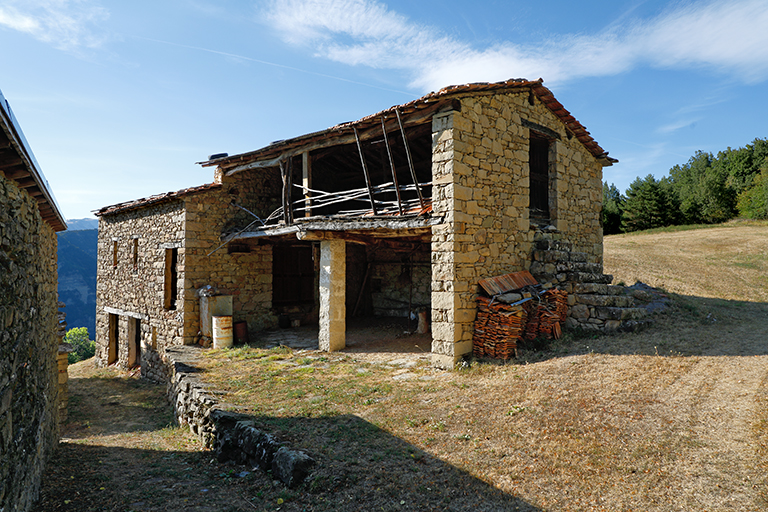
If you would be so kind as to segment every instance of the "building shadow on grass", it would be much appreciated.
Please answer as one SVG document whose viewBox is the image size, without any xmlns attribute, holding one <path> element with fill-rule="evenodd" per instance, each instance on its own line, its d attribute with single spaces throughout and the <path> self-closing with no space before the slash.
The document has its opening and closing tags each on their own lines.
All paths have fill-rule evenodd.
<svg viewBox="0 0 768 512">
<path fill-rule="evenodd" d="M 271 473 L 247 466 L 216 462 L 215 453 L 196 449 L 197 443 L 186 428 L 168 428 L 171 408 L 165 400 L 165 387 L 135 378 L 96 376 L 70 379 L 70 421 L 63 427 L 63 439 L 46 468 L 39 502 L 33 511 L 93 511 L 160 510 L 165 512 L 186 511 L 238 511 L 267 510 L 298 511 L 421 510 L 536 511 L 540 509 L 491 485 L 354 415 L 327 416 L 318 418 L 261 416 L 252 418 L 257 427 L 311 456 L 317 462 L 301 485 L 289 488 L 277 482 Z"/>
<path fill-rule="evenodd" d="M 37 512 L 58 511 L 157 511 L 171 512 L 184 510 L 207 511 L 230 511 L 267 510 L 300 511 L 328 510 L 341 511 L 377 510 L 392 511 L 419 510 L 536 511 L 541 510 L 519 498 L 507 494 L 494 487 L 355 416 L 345 415 L 325 418 L 256 418 L 257 423 L 311 455 L 318 462 L 301 485 L 292 489 L 276 482 L 270 473 L 246 466 L 216 462 L 212 452 L 179 450 L 171 451 L 90 445 L 79 442 L 61 442 L 44 474 L 40 502 L 32 509 Z M 302 440 L 317 440 L 317 444 L 309 445 Z"/>
</svg>

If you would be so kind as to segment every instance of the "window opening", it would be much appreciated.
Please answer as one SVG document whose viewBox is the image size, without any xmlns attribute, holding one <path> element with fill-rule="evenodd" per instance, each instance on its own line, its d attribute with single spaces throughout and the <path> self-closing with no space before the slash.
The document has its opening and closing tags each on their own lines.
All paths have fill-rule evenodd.
<svg viewBox="0 0 768 512">
<path fill-rule="evenodd" d="M 113 240 L 113 255 L 112 253 L 113 259 L 113 268 L 117 268 L 118 262 L 118 240 L 114 239 L 116 240 Z"/>
<path fill-rule="evenodd" d="M 176 310 L 178 271 L 177 273 L 178 250 L 177 248 L 165 249 L 164 298 L 164 308 L 168 310 Z"/>
<path fill-rule="evenodd" d="M 530 215 L 533 218 L 546 219 L 550 218 L 549 201 L 549 155 L 550 141 L 546 138 L 539 135 L 531 131 L 529 146 L 529 169 Z"/>
<path fill-rule="evenodd" d="M 132 261 L 133 269 L 136 270 L 138 269 L 138 245 L 139 239 L 134 237 L 133 241 L 132 252 Z"/>
</svg>

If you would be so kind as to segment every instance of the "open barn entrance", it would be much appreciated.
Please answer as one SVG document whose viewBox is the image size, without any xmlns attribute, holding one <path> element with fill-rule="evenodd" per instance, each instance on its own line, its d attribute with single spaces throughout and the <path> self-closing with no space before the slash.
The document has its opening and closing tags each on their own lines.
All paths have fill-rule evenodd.
<svg viewBox="0 0 768 512">
<path fill-rule="evenodd" d="M 332 328 L 340 331 L 340 345 L 326 348 L 332 350 L 399 352 L 429 352 L 431 340 L 428 330 L 431 298 L 431 244 L 426 241 L 429 229 L 421 229 L 414 232 L 387 232 L 388 236 L 375 237 L 373 233 L 333 233 L 312 231 L 303 234 L 307 241 L 296 240 L 296 235 L 265 237 L 242 241 L 246 243 L 270 244 L 272 248 L 272 309 L 278 317 L 279 328 L 252 338 L 268 344 L 280 344 L 302 348 L 319 348 L 323 319 L 336 322 Z M 341 247 L 340 261 L 327 262 L 323 256 L 326 237 L 331 238 L 335 247 Z M 335 285 L 324 284 L 324 275 L 339 279 Z M 337 309 L 333 312 L 323 311 L 324 307 Z M 324 286 L 328 294 L 323 296 Z"/>
<path fill-rule="evenodd" d="M 383 325 L 393 326 L 400 336 L 417 331 L 421 320 L 421 330 L 426 334 L 431 311 L 431 248 L 432 226 L 441 221 L 431 217 L 432 185 L 432 114 L 451 105 L 431 105 L 426 112 L 410 112 L 407 117 L 397 110 L 372 118 L 364 129 L 356 127 L 333 138 L 332 142 L 310 139 L 295 147 L 274 146 L 276 155 L 226 169 L 225 178 L 242 173 L 244 184 L 255 175 L 268 173 L 279 180 L 280 206 L 270 212 L 262 211 L 258 217 L 248 205 L 232 205 L 252 216 L 247 223 L 222 237 L 225 243 L 271 245 L 271 310 L 283 329 L 305 329 L 308 325 L 316 330 L 317 345 L 321 350 L 334 351 L 354 347 L 352 331 L 357 326 Z M 422 340 L 420 349 L 428 350 L 432 345 Z"/>
</svg>

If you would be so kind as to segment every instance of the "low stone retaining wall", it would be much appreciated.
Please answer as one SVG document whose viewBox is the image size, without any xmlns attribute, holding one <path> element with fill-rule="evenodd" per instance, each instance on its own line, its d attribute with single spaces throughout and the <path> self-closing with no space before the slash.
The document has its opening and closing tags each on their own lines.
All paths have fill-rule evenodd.
<svg viewBox="0 0 768 512">
<path fill-rule="evenodd" d="M 256 428 L 248 416 L 224 410 L 224 405 L 217 398 L 221 393 L 214 390 L 207 384 L 201 381 L 198 375 L 199 369 L 195 366 L 200 348 L 188 346 L 167 348 L 163 357 L 166 369 L 167 396 L 174 409 L 175 420 L 180 425 L 187 425 L 201 440 L 206 448 L 214 451 L 219 462 L 231 461 L 267 471 L 271 470 L 274 477 L 290 487 L 300 485 L 316 462 L 308 454 L 291 448 L 271 435 Z"/>
</svg>

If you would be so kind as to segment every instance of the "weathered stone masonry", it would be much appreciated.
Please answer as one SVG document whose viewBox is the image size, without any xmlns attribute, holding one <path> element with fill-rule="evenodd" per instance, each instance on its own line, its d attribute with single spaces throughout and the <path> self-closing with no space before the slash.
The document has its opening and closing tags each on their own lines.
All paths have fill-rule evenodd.
<svg viewBox="0 0 768 512">
<path fill-rule="evenodd" d="M 273 204 L 266 199 L 275 179 L 267 174 L 252 180 L 237 182 L 218 176 L 224 183 L 216 183 L 190 189 L 169 196 L 164 195 L 100 210 L 97 294 L 97 363 L 103 365 L 115 363 L 122 367 L 141 365 L 143 375 L 161 374 L 160 358 L 167 347 L 197 343 L 200 338 L 200 309 L 198 289 L 210 285 L 221 293 L 234 295 L 235 321 L 246 321 L 253 332 L 276 325 L 276 318 L 271 309 L 271 246 L 256 246 L 246 252 L 232 252 L 221 245 L 221 229 L 232 224 L 234 218 L 240 222 L 250 222 L 254 219 L 231 204 L 244 205 L 261 216 Z M 168 302 L 168 272 L 173 274 L 175 285 L 171 308 Z M 175 259 L 171 270 L 167 260 L 172 252 Z"/>
<path fill-rule="evenodd" d="M 276 143 L 255 151 L 234 156 L 218 155 L 202 165 L 215 167 L 213 184 L 103 208 L 99 213 L 101 224 L 99 281 L 116 280 L 100 287 L 98 339 L 101 364 L 109 362 L 108 336 L 131 340 L 131 318 L 139 319 L 147 350 L 142 350 L 143 372 L 149 376 L 167 346 L 198 342 L 200 304 L 196 291 L 207 285 L 234 298 L 234 321 L 245 321 L 252 333 L 276 325 L 278 314 L 294 315 L 290 320 L 319 321 L 319 344 L 327 351 L 345 347 L 346 318 L 355 313 L 413 315 L 415 310 L 430 309 L 433 361 L 448 368 L 471 350 L 478 280 L 523 269 L 551 280 L 573 294 L 570 324 L 608 330 L 630 313 L 610 309 L 622 301 L 594 296 L 611 277 L 602 275 L 602 232 L 600 224 L 602 166 L 615 163 L 539 81 L 512 80 L 493 84 L 474 84 L 452 87 L 351 123 Z M 168 244 L 175 244 L 176 310 L 160 305 L 167 300 Z M 135 279 L 129 267 L 120 270 L 136 237 L 148 250 Z M 121 365 L 131 364 L 130 345 L 117 357 Z M 154 222 L 158 226 L 156 238 L 141 238 Z M 108 252 L 119 244 L 116 270 Z M 287 260 L 302 271 L 278 269 Z M 353 205 L 338 197 L 358 193 Z M 405 203 L 395 199 L 395 189 L 409 197 Z M 172 219 L 158 210 L 164 208 L 177 212 Z M 298 295 L 295 305 L 284 297 Z M 387 182 L 400 180 L 400 189 Z"/>
<path fill-rule="evenodd" d="M 550 143 L 550 224 L 592 262 L 602 263 L 602 231 L 600 223 L 602 164 L 576 138 L 569 135 L 561 121 L 536 98 L 523 91 L 513 93 L 460 96 L 461 108 L 433 117 L 433 212 L 444 216 L 443 224 L 433 227 L 432 246 L 433 269 L 432 292 L 433 357 L 443 366 L 450 366 L 462 355 L 470 352 L 476 310 L 475 301 L 479 279 L 531 268 L 536 224 L 532 224 L 529 214 L 529 143 L 532 131 L 539 127 L 554 139 Z"/>
<path fill-rule="evenodd" d="M 58 327 L 57 264 L 57 232 L 67 229 L 65 220 L 6 99 L 0 92 L 0 511 L 28 511 L 38 496 L 44 466 L 58 439 L 59 399 L 57 354 L 61 336 Z"/>
</svg>

